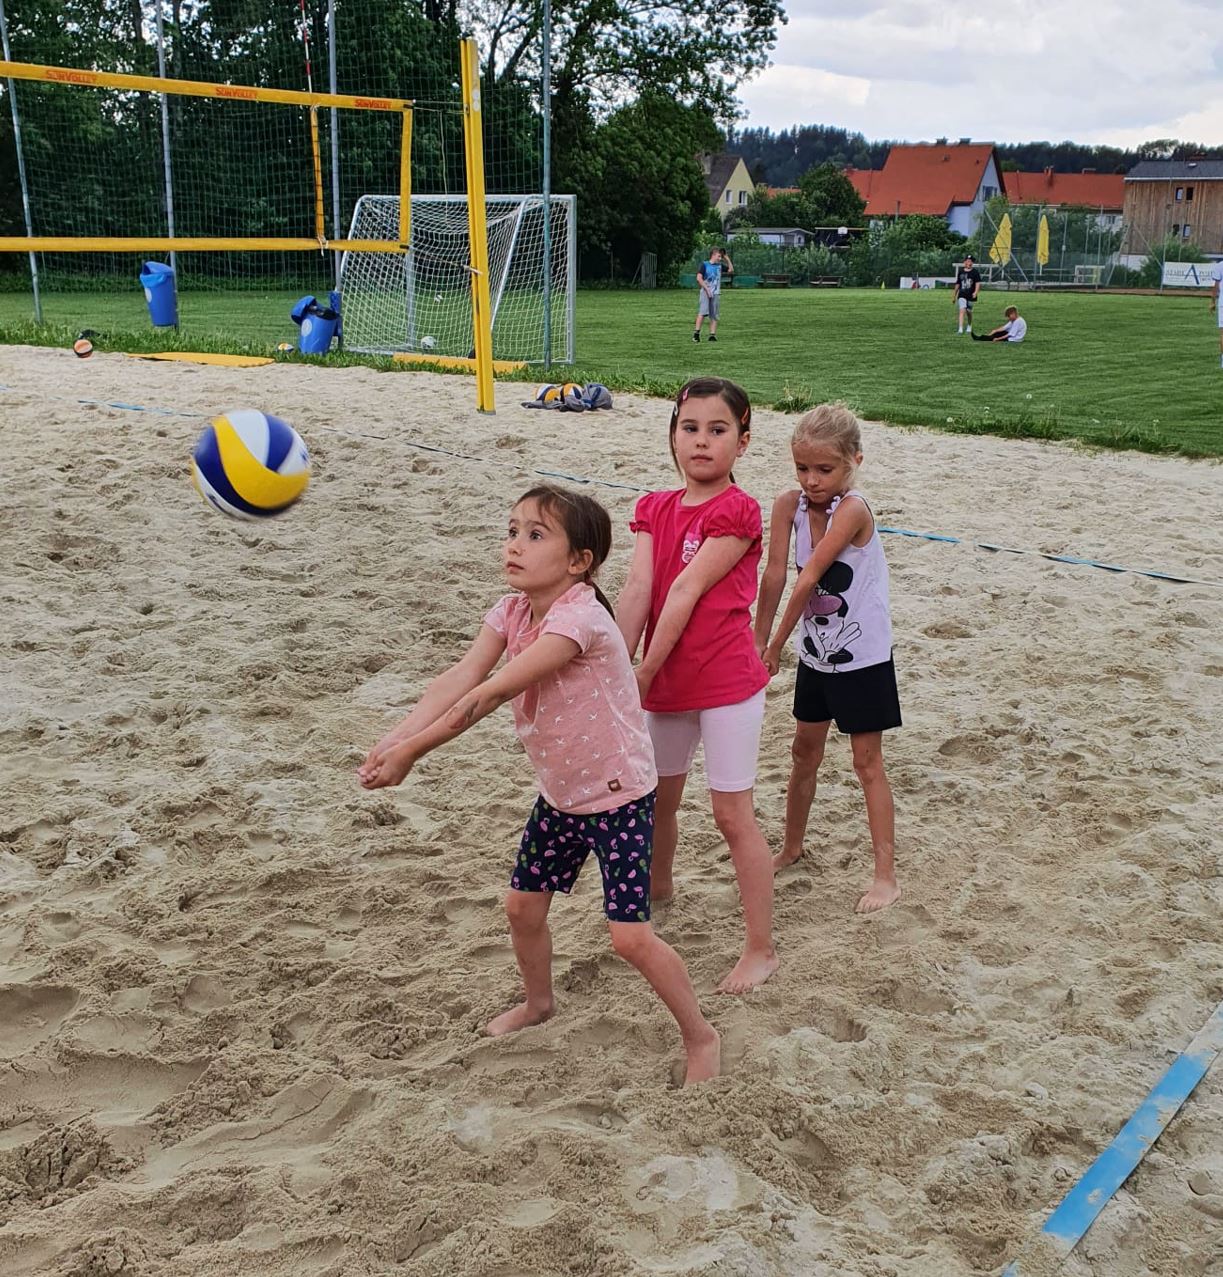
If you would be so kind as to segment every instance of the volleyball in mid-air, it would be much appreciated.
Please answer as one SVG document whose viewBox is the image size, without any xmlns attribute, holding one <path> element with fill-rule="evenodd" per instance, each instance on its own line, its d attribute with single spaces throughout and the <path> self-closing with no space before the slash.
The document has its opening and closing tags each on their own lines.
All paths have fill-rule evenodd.
<svg viewBox="0 0 1223 1277">
<path fill-rule="evenodd" d="M 254 520 L 279 514 L 295 503 L 303 494 L 311 477 L 307 447 L 295 430 L 283 420 L 256 410 L 238 408 L 214 419 L 201 436 L 193 452 L 192 475 L 196 488 L 211 506 L 233 517 Z"/>
</svg>

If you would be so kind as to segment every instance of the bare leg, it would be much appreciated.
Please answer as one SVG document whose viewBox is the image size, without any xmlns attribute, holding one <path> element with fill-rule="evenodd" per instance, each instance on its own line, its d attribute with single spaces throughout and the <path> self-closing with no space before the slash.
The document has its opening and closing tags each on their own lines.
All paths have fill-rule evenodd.
<svg viewBox="0 0 1223 1277">
<path fill-rule="evenodd" d="M 703 1016 L 686 967 L 679 955 L 655 933 L 649 923 L 608 922 L 613 947 L 617 954 L 636 968 L 646 979 L 674 1016 L 680 1029 L 687 1058 L 685 1086 L 718 1076 L 720 1069 L 720 1038 L 716 1031 Z"/>
<path fill-rule="evenodd" d="M 874 876 L 872 886 L 857 903 L 855 912 L 868 913 L 884 909 L 898 900 L 901 893 L 896 880 L 894 866 L 894 806 L 892 793 L 884 768 L 882 754 L 882 732 L 852 734 L 853 763 L 864 793 L 874 857 Z"/>
<path fill-rule="evenodd" d="M 765 982 L 777 969 L 779 964 L 772 937 L 773 877 L 769 849 L 755 819 L 752 789 L 735 792 L 710 791 L 715 821 L 726 840 L 735 869 L 743 908 L 746 934 L 742 953 L 736 965 L 718 986 L 719 993 L 743 993 Z"/>
<path fill-rule="evenodd" d="M 555 1008 L 551 975 L 552 945 L 547 919 L 553 896 L 552 892 L 523 892 L 512 888 L 507 892 L 505 904 L 515 955 L 525 988 L 525 1001 L 494 1018 L 486 1025 L 485 1032 L 491 1036 L 499 1036 L 540 1023 L 551 1017 Z"/>
<path fill-rule="evenodd" d="M 802 854 L 804 838 L 816 790 L 818 769 L 823 758 L 830 722 L 810 723 L 798 721 L 792 746 L 792 767 L 787 787 L 785 830 L 782 850 L 772 861 L 774 872 L 794 863 Z"/>
<path fill-rule="evenodd" d="M 673 869 L 678 837 L 678 811 L 687 777 L 686 773 L 676 776 L 659 777 L 655 803 L 655 817 L 651 871 L 651 901 L 656 904 L 666 903 L 672 899 L 674 892 Z"/>
</svg>

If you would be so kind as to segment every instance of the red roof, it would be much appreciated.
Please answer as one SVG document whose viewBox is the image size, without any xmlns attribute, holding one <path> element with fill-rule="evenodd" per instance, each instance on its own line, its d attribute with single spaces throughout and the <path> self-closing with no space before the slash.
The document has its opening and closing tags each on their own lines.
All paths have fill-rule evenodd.
<svg viewBox="0 0 1223 1277">
<path fill-rule="evenodd" d="M 878 171 L 869 169 L 846 168 L 843 173 L 853 186 L 859 197 L 865 201 L 869 200 L 872 187 L 873 179 L 878 176 Z"/>
<path fill-rule="evenodd" d="M 893 145 L 882 170 L 847 170 L 846 175 L 866 201 L 866 215 L 873 216 L 923 214 L 946 216 L 953 205 L 968 205 L 974 201 L 994 154 L 993 144 L 922 144 Z"/>
<path fill-rule="evenodd" d="M 1006 172 L 1002 177 L 1009 202 L 1015 205 L 1040 205 L 1079 206 L 1121 212 L 1124 201 L 1124 174 L 1079 173 L 1075 174 L 1057 173 L 1047 169 L 1038 173 Z"/>
</svg>

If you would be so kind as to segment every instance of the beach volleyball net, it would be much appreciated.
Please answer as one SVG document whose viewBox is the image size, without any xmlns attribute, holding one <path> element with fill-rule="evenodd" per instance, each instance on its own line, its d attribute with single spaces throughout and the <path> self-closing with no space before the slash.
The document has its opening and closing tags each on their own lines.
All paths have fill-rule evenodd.
<svg viewBox="0 0 1223 1277">
<path fill-rule="evenodd" d="M 349 116 L 347 163 L 360 164 L 359 150 L 383 167 L 391 156 L 400 192 L 409 196 L 413 103 L 401 99 L 329 94 L 131 75 L 16 62 L 0 62 L 0 79 L 19 86 L 30 235 L 0 237 L 0 252 L 40 253 L 43 270 L 78 288 L 103 287 L 109 276 L 130 283 L 142 257 L 191 254 L 179 267 L 194 287 L 326 287 L 334 277 L 336 254 L 357 246 L 366 254 L 402 255 L 410 237 L 410 199 L 403 202 L 404 217 L 391 234 L 358 246 L 330 237 L 333 118 Z"/>
<path fill-rule="evenodd" d="M 460 195 L 414 195 L 410 198 L 411 252 L 401 255 L 367 251 L 366 244 L 394 240 L 405 210 L 400 196 L 364 195 L 356 202 L 341 267 L 346 349 L 371 353 L 418 353 L 467 357 L 472 347 L 471 249 L 467 198 Z M 494 194 L 484 199 L 494 358 L 542 363 L 550 343 L 552 360 L 571 362 L 574 356 L 574 320 L 576 277 L 575 197 L 516 194 Z"/>
</svg>

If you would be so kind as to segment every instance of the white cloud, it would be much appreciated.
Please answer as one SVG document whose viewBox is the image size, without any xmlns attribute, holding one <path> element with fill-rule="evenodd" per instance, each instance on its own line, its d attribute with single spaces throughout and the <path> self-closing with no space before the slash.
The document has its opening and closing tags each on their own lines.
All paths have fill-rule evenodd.
<svg viewBox="0 0 1223 1277">
<path fill-rule="evenodd" d="M 792 0 L 770 69 L 740 89 L 750 125 L 779 129 L 807 123 L 833 124 L 863 132 L 869 138 L 915 140 L 944 136 L 996 141 L 1059 140 L 1129 144 L 1151 137 L 1172 136 L 1208 143 L 1223 139 L 1223 29 L 1214 0 L 1161 0 L 1157 22 L 1143 0 L 1023 0 L 995 8 L 948 4 L 946 0 Z"/>
<path fill-rule="evenodd" d="M 801 102 L 805 108 L 820 113 L 838 112 L 847 108 L 862 108 L 868 100 L 871 84 L 870 79 L 843 75 L 810 67 L 775 64 L 756 87 L 758 109 L 783 116 L 793 111 L 795 104 Z"/>
</svg>

